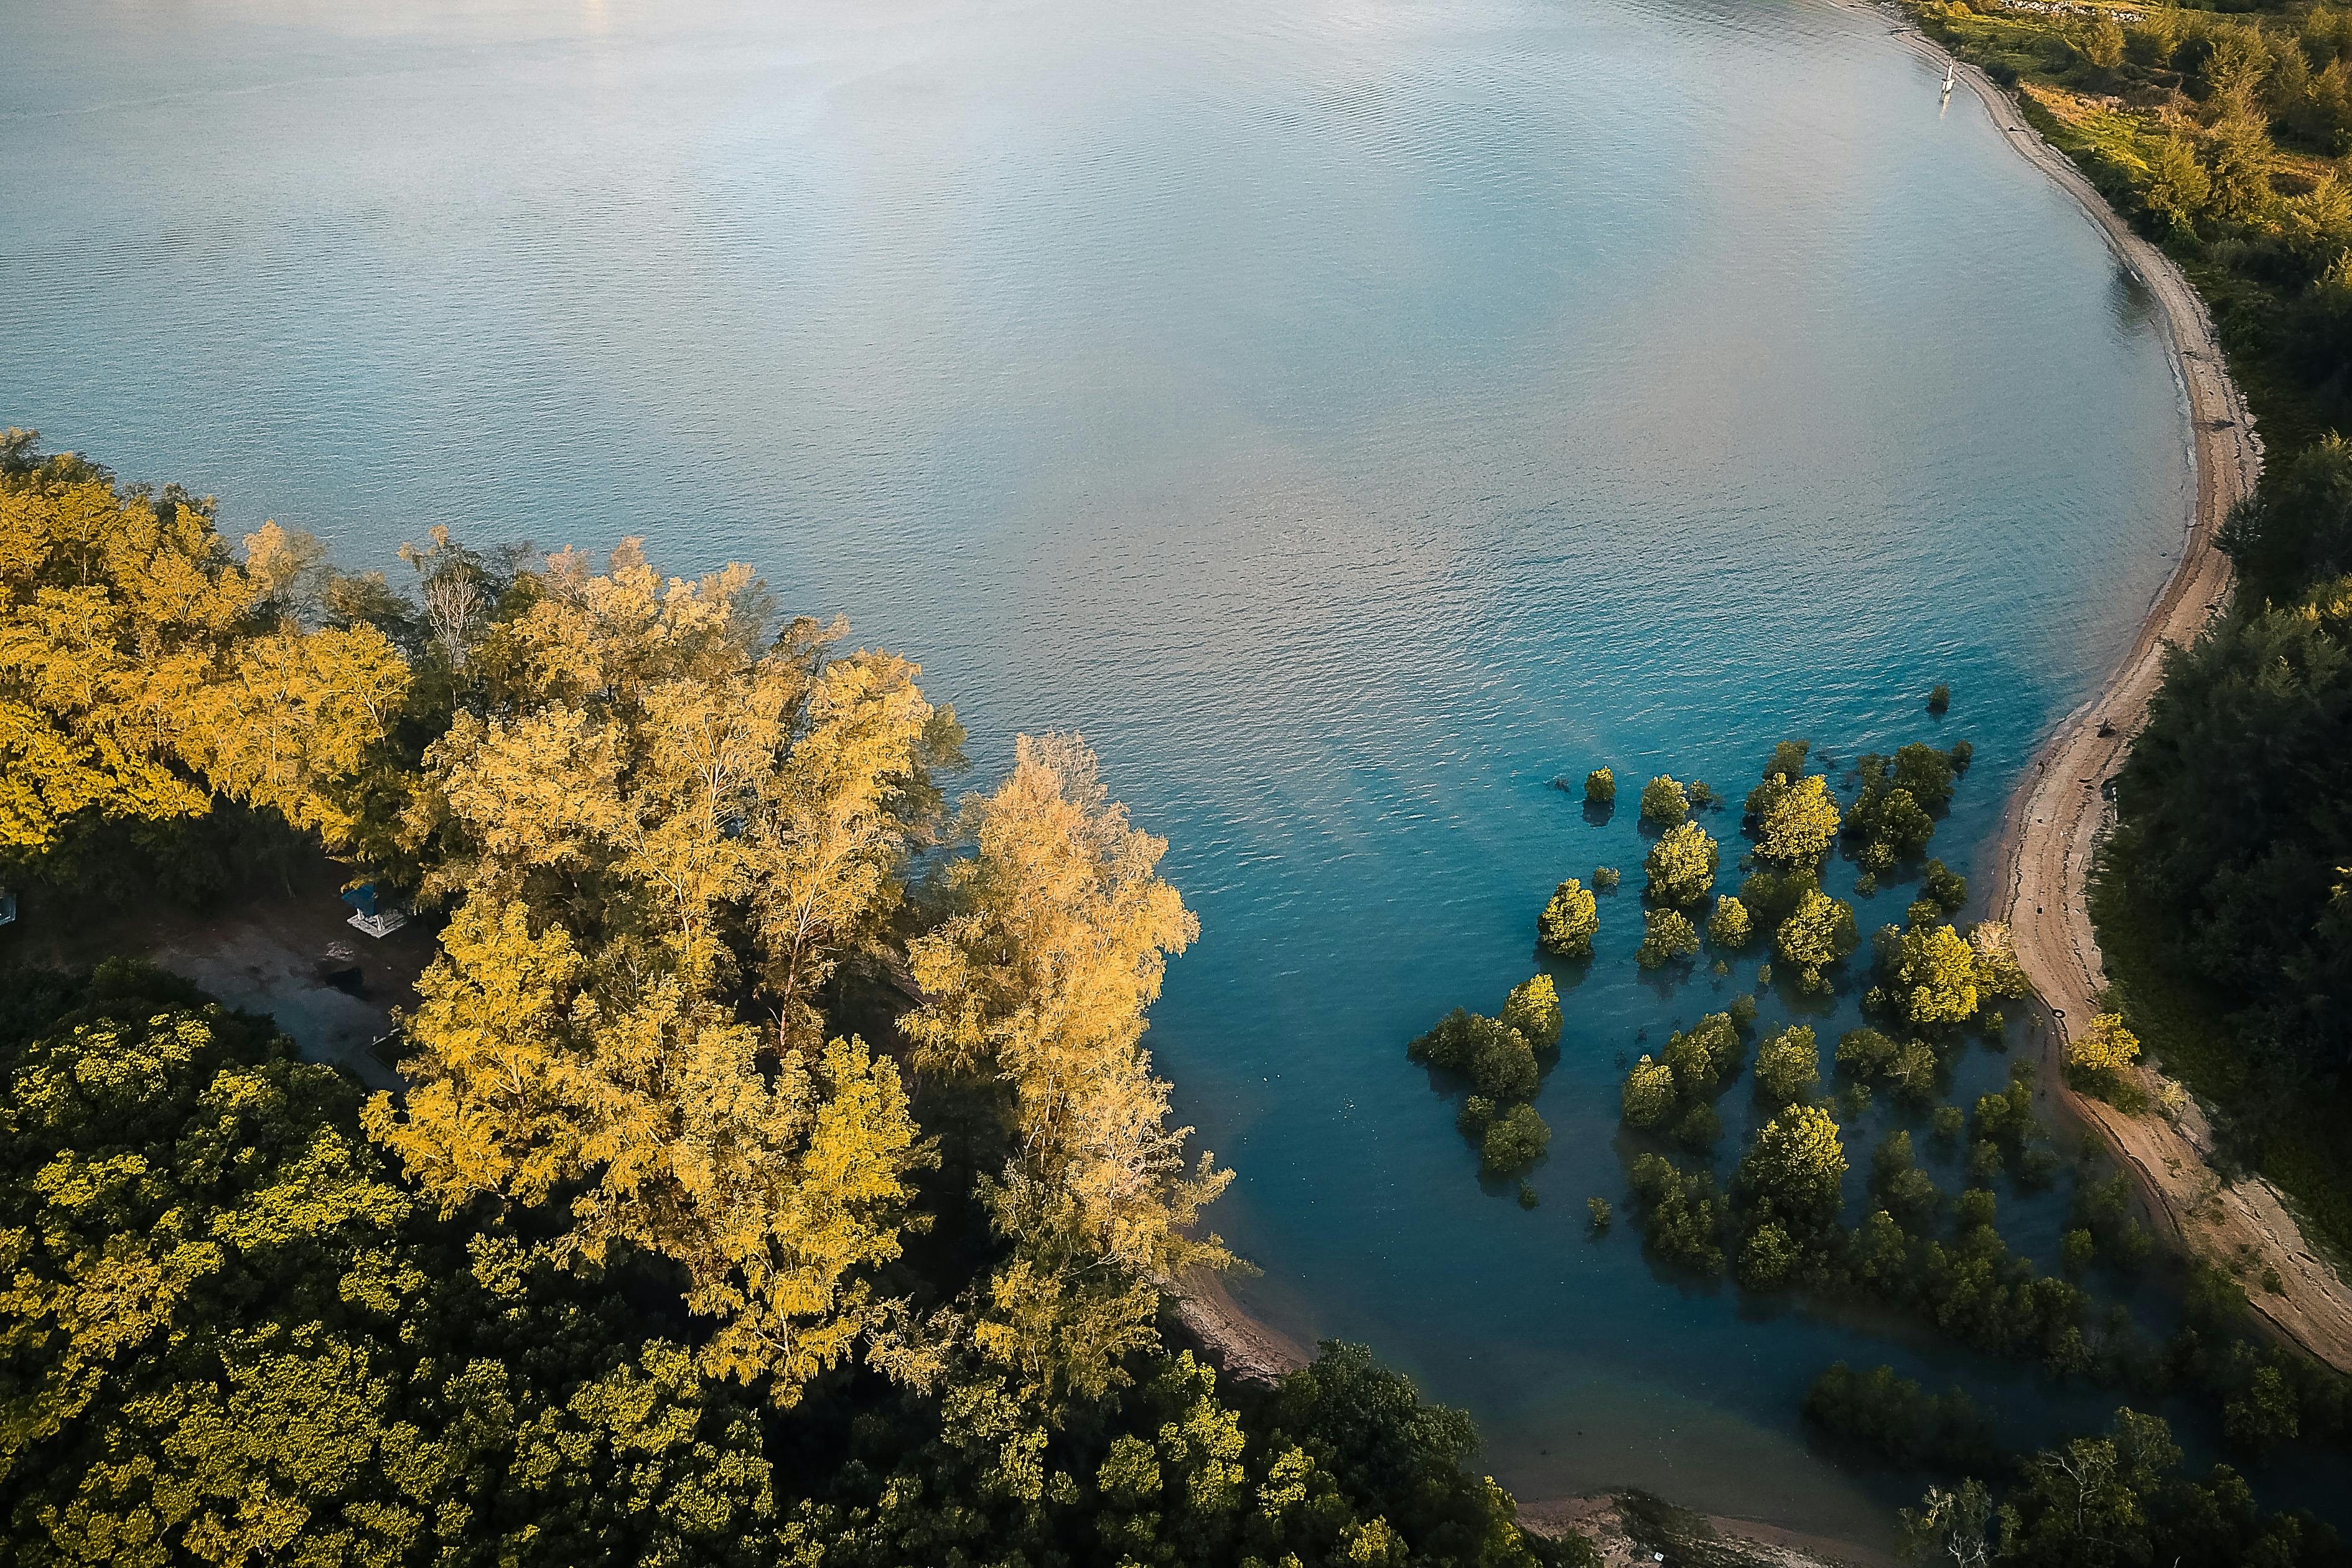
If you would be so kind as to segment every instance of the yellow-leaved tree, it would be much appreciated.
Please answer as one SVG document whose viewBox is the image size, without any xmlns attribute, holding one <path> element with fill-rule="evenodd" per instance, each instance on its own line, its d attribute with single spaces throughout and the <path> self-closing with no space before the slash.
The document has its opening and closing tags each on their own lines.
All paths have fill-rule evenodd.
<svg viewBox="0 0 2352 1568">
<path fill-rule="evenodd" d="M 660 578 L 628 541 L 601 574 L 571 552 L 518 577 L 487 630 L 452 637 L 480 695 L 430 749 L 405 831 L 425 862 L 424 896 L 459 901 L 404 1030 L 414 1050 L 404 1101 L 378 1097 L 369 1124 L 446 1212 L 469 1205 L 568 1207 L 561 1253 L 591 1263 L 635 1248 L 683 1270 L 688 1307 L 719 1324 L 703 1351 L 707 1371 L 767 1385 L 783 1405 L 897 1312 L 876 1279 L 910 1226 L 911 1173 L 929 1158 L 894 1065 L 854 1038 L 827 1038 L 822 990 L 842 959 L 884 934 L 906 856 L 935 833 L 934 764 L 953 759 L 960 734 L 951 713 L 923 700 L 912 664 L 883 653 L 834 654 L 843 629 L 799 620 L 770 638 L 765 589 L 740 565 L 693 582 Z"/>
<path fill-rule="evenodd" d="M 346 846 L 353 826 L 350 790 L 405 698 L 409 673 L 399 650 L 373 626 L 305 626 L 291 604 L 320 572 L 317 542 L 270 524 L 247 539 L 243 563 L 220 541 L 208 503 L 176 489 L 123 491 L 107 470 L 68 453 L 39 458 L 30 432 L 10 431 L 0 442 L 0 855 L 26 861 L 53 849 L 79 823 L 200 816 L 218 794 L 319 833 L 331 850 Z"/>
<path fill-rule="evenodd" d="M 1168 1089 L 1141 1045 L 1146 1010 L 1160 991 L 1166 956 L 1187 946 L 1199 928 L 1176 890 L 1156 872 L 1165 842 L 1131 827 L 1123 806 L 1108 802 L 1093 753 L 1076 737 L 1021 738 L 1013 773 L 993 795 L 965 807 L 977 851 L 948 870 L 948 917 L 908 948 L 925 1004 L 901 1020 L 923 1068 L 998 1082 L 1008 1098 L 1010 1152 L 987 1195 L 998 1227 L 1013 1244 L 974 1331 L 980 1350 L 1016 1378 L 1024 1394 L 1051 1401 L 1095 1396 L 1119 1382 L 1118 1358 L 1152 1340 L 1156 1291 L 1190 1268 L 1231 1262 L 1218 1238 L 1192 1234 L 1200 1212 L 1231 1179 L 1206 1153 L 1188 1169 L 1182 1146 L 1192 1129 L 1169 1126 Z"/>
</svg>

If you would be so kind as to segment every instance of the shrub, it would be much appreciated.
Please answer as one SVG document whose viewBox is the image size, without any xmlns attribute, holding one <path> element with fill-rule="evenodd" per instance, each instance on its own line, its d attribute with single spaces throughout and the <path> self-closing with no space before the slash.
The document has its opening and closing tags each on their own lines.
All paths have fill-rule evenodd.
<svg viewBox="0 0 2352 1568">
<path fill-rule="evenodd" d="M 1696 823 L 1685 822 L 1669 830 L 1652 847 L 1645 859 L 1648 896 L 1658 902 L 1685 910 L 1701 901 L 1713 887 L 1719 862 L 1719 847 L 1716 840 Z"/>
<path fill-rule="evenodd" d="M 1430 1032 L 1408 1044 L 1409 1058 L 1467 1076 L 1479 1093 L 1498 1101 L 1529 1099 L 1535 1092 L 1540 1077 L 1531 1044 L 1520 1031 L 1501 1022 L 1456 1008 Z"/>
<path fill-rule="evenodd" d="M 1809 1104 L 1786 1108 L 1758 1131 L 1739 1164 L 1739 1186 L 1755 1199 L 1761 1211 L 1817 1225 L 1835 1216 L 1847 1164 L 1836 1124 L 1825 1110 Z"/>
<path fill-rule="evenodd" d="M 1535 1051 L 1547 1051 L 1557 1047 L 1564 1023 L 1554 981 L 1549 974 L 1538 974 L 1521 984 L 1510 993 L 1499 1020 L 1507 1028 L 1516 1029 Z"/>
<path fill-rule="evenodd" d="M 1517 1187 L 1517 1204 L 1524 1210 L 1531 1210 L 1538 1206 L 1540 1202 L 1539 1194 L 1531 1183 L 1522 1180 Z"/>
<path fill-rule="evenodd" d="M 1964 1114 L 1958 1106 L 1939 1106 L 1931 1116 L 1931 1128 L 1935 1136 L 1941 1142 L 1956 1142 L 1964 1128 Z"/>
<path fill-rule="evenodd" d="M 1736 896 L 1718 895 L 1706 926 L 1706 937 L 1717 948 L 1735 951 L 1744 948 L 1752 939 L 1752 925 L 1748 909 Z"/>
<path fill-rule="evenodd" d="M 2079 1274 L 2090 1267 L 2096 1256 L 2096 1245 L 2091 1231 L 2075 1227 L 2065 1232 L 2061 1238 L 2061 1265 L 2069 1273 Z"/>
<path fill-rule="evenodd" d="M 1672 1132 L 1675 1142 L 1696 1152 L 1705 1152 L 1712 1149 L 1722 1135 L 1722 1125 L 1719 1115 L 1710 1103 L 1700 1101 L 1691 1105 L 1676 1121 Z"/>
<path fill-rule="evenodd" d="M 1605 1231 L 1611 1227 L 1612 1217 L 1611 1205 L 1606 1199 L 1597 1196 L 1588 1198 L 1588 1210 L 1591 1226 L 1596 1231 Z"/>
<path fill-rule="evenodd" d="M 1950 870 L 1941 859 L 1930 859 L 1927 865 L 1921 880 L 1924 895 L 1937 904 L 1946 915 L 1955 914 L 1965 905 L 1968 892 L 1967 878 Z"/>
<path fill-rule="evenodd" d="M 1759 1008 L 1755 996 L 1751 994 L 1744 994 L 1733 999 L 1727 1015 L 1738 1028 L 1745 1028 L 1752 1025 L 1759 1015 Z"/>
<path fill-rule="evenodd" d="M 1766 1040 L 1759 1050 L 1755 1078 L 1759 1096 L 1770 1104 L 1784 1105 L 1811 1099 L 1820 1082 L 1819 1051 L 1814 1032 L 1809 1026 L 1800 1025 L 1786 1027 Z"/>
<path fill-rule="evenodd" d="M 1806 894 L 1790 916 L 1781 922 L 1775 934 L 1776 950 L 1781 957 L 1799 966 L 1801 984 L 1808 990 L 1827 989 L 1821 971 L 1850 955 L 1859 942 L 1852 906 L 1816 889 Z"/>
<path fill-rule="evenodd" d="M 1675 909 L 1655 909 L 1644 911 L 1645 935 L 1636 952 L 1637 963 L 1643 969 L 1654 969 L 1674 959 L 1693 957 L 1699 950 L 1698 933 L 1688 919 Z"/>
<path fill-rule="evenodd" d="M 1593 893 L 1582 887 L 1574 877 L 1562 880 L 1538 917 L 1538 943 L 1546 952 L 1570 958 L 1590 957 L 1598 927 L 1597 905 Z"/>
<path fill-rule="evenodd" d="M 1617 793 L 1612 771 L 1605 766 L 1590 771 L 1585 779 L 1585 797 L 1589 803 L 1604 806 L 1612 805 Z"/>
<path fill-rule="evenodd" d="M 1593 886 L 1598 891 L 1614 892 L 1621 884 L 1621 874 L 1616 868 L 1607 866 L 1598 866 L 1593 872 Z"/>
<path fill-rule="evenodd" d="M 1725 1261 L 1719 1242 L 1727 1216 L 1711 1174 L 1704 1171 L 1685 1173 L 1658 1154 L 1643 1154 L 1633 1163 L 1632 1184 L 1648 1239 L 1662 1257 L 1708 1274 L 1719 1272 Z"/>
<path fill-rule="evenodd" d="M 1770 1290 L 1787 1282 L 1801 1258 L 1797 1247 L 1778 1225 L 1766 1223 L 1750 1235 L 1741 1251 L 1739 1276 L 1741 1284 L 1753 1290 Z"/>
<path fill-rule="evenodd" d="M 1805 1415 L 1830 1432 L 1863 1447 L 1879 1462 L 1987 1471 L 1999 1457 L 1991 1430 L 1965 1392 L 1956 1387 L 1940 1397 L 1924 1394 L 1916 1383 L 1900 1378 L 1885 1364 L 1858 1375 L 1840 1362 L 1824 1372 L 1807 1394 Z"/>
<path fill-rule="evenodd" d="M 1682 824 L 1689 815 L 1689 801 L 1684 787 L 1668 775 L 1659 775 L 1644 785 L 1640 803 L 1640 818 L 1644 822 L 1669 827 Z"/>
<path fill-rule="evenodd" d="M 1964 1021 L 1975 1014 L 1979 999 L 1977 956 L 1971 947 L 1951 926 L 1919 924 L 1916 922 L 1906 929 L 1884 928 L 1875 942 L 1879 973 L 1895 1005 L 1906 1021 L 1916 1026 Z"/>
<path fill-rule="evenodd" d="M 1807 775 L 1775 790 L 1761 814 L 1758 854 L 1785 868 L 1809 869 L 1817 867 L 1835 839 L 1842 821 L 1838 808 L 1828 794 L 1826 780 L 1819 775 Z"/>
<path fill-rule="evenodd" d="M 2124 1024 L 2120 1015 L 2111 1013 L 2095 1016 L 2082 1033 L 2066 1043 L 2065 1058 L 2069 1068 L 2078 1073 L 2097 1074 L 2116 1072 L 2131 1065 L 2140 1056 L 2140 1042 Z"/>
<path fill-rule="evenodd" d="M 1948 710 L 1951 693 L 1947 683 L 1937 683 L 1928 695 L 1927 705 L 1928 711 L 1940 714 Z"/>
<path fill-rule="evenodd" d="M 1629 1072 L 1621 1090 L 1622 1119 L 1630 1126 L 1645 1130 L 1658 1125 L 1675 1107 L 1677 1100 L 1675 1080 L 1670 1068 L 1645 1053 Z"/>
<path fill-rule="evenodd" d="M 1489 1173 L 1509 1175 L 1532 1166 L 1545 1152 L 1551 1131 L 1530 1104 L 1518 1103 L 1500 1114 L 1486 1130 L 1481 1145 L 1482 1164 Z"/>
<path fill-rule="evenodd" d="M 1840 1038 L 1834 1056 L 1837 1069 L 1866 1081 L 1884 1076 L 1895 1059 L 1900 1046 L 1895 1039 L 1874 1028 L 1863 1027 L 1849 1031 Z"/>
</svg>

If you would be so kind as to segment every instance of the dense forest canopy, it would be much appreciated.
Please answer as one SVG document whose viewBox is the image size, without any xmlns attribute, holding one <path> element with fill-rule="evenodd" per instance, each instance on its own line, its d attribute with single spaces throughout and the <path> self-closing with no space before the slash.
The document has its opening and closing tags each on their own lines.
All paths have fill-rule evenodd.
<svg viewBox="0 0 2352 1568">
<path fill-rule="evenodd" d="M 116 878 L 218 883 L 234 850 L 308 843 L 444 922 L 408 1013 L 401 1092 L 367 1097 L 340 1071 L 303 1063 L 273 1027 L 137 963 L 14 977 L 0 994 L 0 1498 L 9 1558 L 33 1563 L 1543 1563 L 1580 1554 L 1520 1530 L 1509 1498 L 1466 1469 L 1475 1434 L 1349 1346 L 1268 1388 L 1228 1384 L 1163 1341 L 1167 1292 L 1230 1258 L 1200 1217 L 1229 1177 L 1187 1144 L 1142 1039 L 1166 962 L 1198 928 L 1077 740 L 1025 737 L 1002 785 L 950 812 L 939 775 L 962 764 L 955 715 L 922 697 L 915 667 L 806 618 L 781 623 L 750 569 L 665 579 L 629 542 L 600 566 L 573 552 L 475 552 L 441 531 L 404 555 L 410 584 L 335 573 L 314 541 L 268 525 L 231 550 L 205 499 L 121 487 L 104 468 L 9 433 L 0 470 L 0 875 L 77 888 Z"/>
</svg>

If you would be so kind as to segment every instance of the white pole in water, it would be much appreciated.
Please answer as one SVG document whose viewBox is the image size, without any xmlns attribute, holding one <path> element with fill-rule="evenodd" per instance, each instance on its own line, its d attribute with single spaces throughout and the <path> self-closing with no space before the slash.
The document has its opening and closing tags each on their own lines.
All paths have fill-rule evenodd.
<svg viewBox="0 0 2352 1568">
<path fill-rule="evenodd" d="M 1947 95 L 1952 92 L 1956 84 L 1955 67 L 1948 62 L 1947 77 L 1942 88 L 1943 93 Z"/>
</svg>

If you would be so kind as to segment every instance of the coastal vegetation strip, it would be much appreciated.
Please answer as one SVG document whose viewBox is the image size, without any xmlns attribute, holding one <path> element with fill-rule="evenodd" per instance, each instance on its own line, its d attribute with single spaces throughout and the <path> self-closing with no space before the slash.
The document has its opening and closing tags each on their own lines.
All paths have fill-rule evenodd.
<svg viewBox="0 0 2352 1568">
<path fill-rule="evenodd" d="M 2352 216 L 2340 171 L 2326 160 L 2273 148 L 2273 121 L 2292 121 L 2294 134 L 2336 139 L 2352 130 L 2321 114 L 2347 69 L 2335 42 L 2337 13 L 2313 6 L 2282 48 L 2255 18 L 2226 19 L 2167 10 L 2127 37 L 2114 21 L 2032 28 L 1963 6 L 1925 3 L 1907 7 L 1935 36 L 1905 35 L 1939 62 L 1957 49 L 1962 74 L 2011 143 L 2081 202 L 2162 310 L 2189 405 L 2199 485 L 2179 561 L 2126 658 L 2095 695 L 2045 745 L 2011 809 L 2002 858 L 2006 912 L 2029 976 L 2053 1014 L 2053 1067 L 2069 1038 L 2100 1015 L 2109 978 L 2092 920 L 2091 885 L 2110 818 L 2109 795 L 2167 679 L 2168 648 L 2195 646 L 2216 614 L 2231 608 L 2228 522 L 2253 506 L 2264 454 L 2231 366 L 2247 363 L 2294 434 L 2335 412 L 2299 355 L 2257 326 L 2239 321 L 2227 357 L 2213 315 L 2174 255 L 2243 318 L 2249 274 L 2275 279 L 2280 269 L 2247 254 L 2250 234 L 2305 257 L 2310 298 L 2290 301 L 2316 324 L 2329 305 L 2327 270 L 2352 242 Z M 2284 1195 L 2260 1176 L 2225 1183 L 2185 1121 L 2126 1114 L 2110 1102 L 2074 1094 L 2053 1071 L 2055 1091 L 2111 1142 L 2168 1217 L 2174 1236 L 2226 1259 L 2251 1249 L 2272 1260 L 2286 1289 L 2257 1293 L 2256 1308 L 2283 1331 L 2337 1367 L 2352 1367 L 2352 1295 L 2338 1262 L 2307 1238 Z M 2086 113 L 2072 89 L 2123 86 L 2136 61 L 2168 78 Z M 2300 1172 L 2319 1207 L 2329 1207 L 2347 1173 L 2305 1164 Z M 2302 581 L 2352 563 L 2324 550 L 2298 563 Z M 2307 68 L 2321 55 L 2325 81 L 2297 86 L 2292 60 Z M 2309 1067 L 2325 1083 L 2345 1070 L 2341 1058 Z M 2132 226 L 2109 196 L 2147 226 L 2175 254 Z M 2273 580 L 2255 591 L 2297 588 Z"/>
<path fill-rule="evenodd" d="M 962 731 L 901 658 L 845 646 L 846 627 L 780 617 L 749 568 L 667 579 L 629 542 L 607 557 L 472 549 L 442 531 L 405 555 L 413 584 L 336 572 L 314 541 L 268 527 L 230 548 L 202 497 L 119 485 L 106 469 L 13 431 L 0 449 L 0 871 L 40 920 L 161 885 L 196 899 L 238 881 L 246 848 L 334 858 L 439 938 L 400 1025 L 401 1086 L 375 1095 L 178 977 L 126 960 L 0 981 L 0 1471 L 5 1555 L 21 1563 L 1461 1563 L 1520 1568 L 1590 1561 L 1585 1542 L 1522 1530 L 1508 1495 L 1468 1468 L 1476 1433 L 1355 1347 L 1330 1344 L 1270 1385 L 1220 1376 L 1166 1340 L 1182 1280 L 1231 1261 L 1201 1215 L 1228 1177 L 1171 1120 L 1142 1037 L 1167 958 L 1192 941 L 1193 919 L 1076 740 L 1027 738 L 996 788 L 948 808 Z"/>
</svg>

